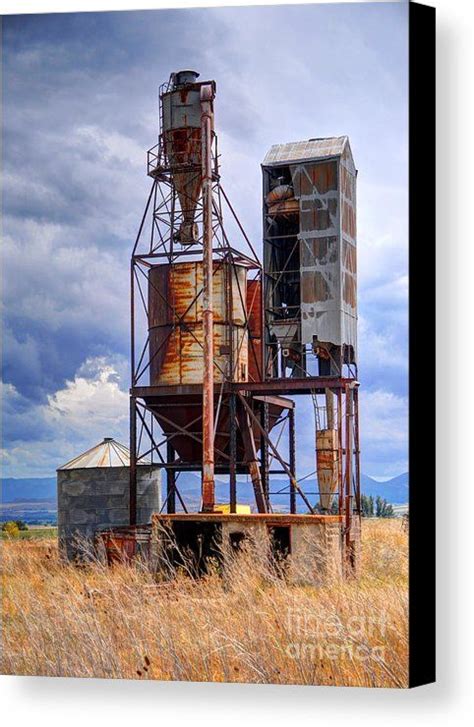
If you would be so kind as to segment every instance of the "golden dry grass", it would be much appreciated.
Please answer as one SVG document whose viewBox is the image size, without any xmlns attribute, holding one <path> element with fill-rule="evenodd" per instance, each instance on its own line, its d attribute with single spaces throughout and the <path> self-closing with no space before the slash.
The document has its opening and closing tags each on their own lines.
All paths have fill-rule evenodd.
<svg viewBox="0 0 474 727">
<path fill-rule="evenodd" d="M 407 683 L 408 640 L 407 625 L 407 538 L 399 520 L 363 521 L 363 559 L 360 580 L 314 588 L 290 586 L 267 570 L 257 569 L 251 558 L 243 554 L 225 579 L 214 573 L 196 582 L 182 575 L 171 582 L 159 584 L 145 568 L 132 568 L 121 564 L 109 569 L 98 563 L 81 568 L 59 562 L 55 541 L 29 542 L 7 542 L 3 544 L 3 640 L 2 673 L 30 675 L 269 683 L 404 687 Z"/>
</svg>

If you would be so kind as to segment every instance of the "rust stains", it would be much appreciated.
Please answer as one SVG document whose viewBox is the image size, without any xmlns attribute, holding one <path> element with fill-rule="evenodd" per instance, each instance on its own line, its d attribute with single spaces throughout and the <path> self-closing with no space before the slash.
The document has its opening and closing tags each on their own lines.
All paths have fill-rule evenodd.
<svg viewBox="0 0 474 727">
<path fill-rule="evenodd" d="M 151 267 L 149 274 L 149 291 L 150 385 L 168 384 L 166 385 L 201 383 L 203 379 L 204 367 L 203 355 L 204 345 L 203 314 L 203 262 L 189 262 Z M 226 263 L 213 262 L 213 307 L 214 381 L 219 382 L 230 375 L 230 354 L 231 346 L 234 353 L 234 381 L 245 381 L 248 376 L 248 335 L 245 323 L 246 317 L 243 302 L 247 298 L 247 268 L 235 265 L 231 277 L 231 320 L 229 320 Z"/>
<path fill-rule="evenodd" d="M 262 345 L 263 347 L 262 335 L 263 325 L 262 302 L 262 286 L 260 280 L 249 280 L 247 283 L 247 312 L 249 332 L 248 353 L 248 372 L 249 380 L 254 381 L 262 381 L 263 353 Z"/>
</svg>

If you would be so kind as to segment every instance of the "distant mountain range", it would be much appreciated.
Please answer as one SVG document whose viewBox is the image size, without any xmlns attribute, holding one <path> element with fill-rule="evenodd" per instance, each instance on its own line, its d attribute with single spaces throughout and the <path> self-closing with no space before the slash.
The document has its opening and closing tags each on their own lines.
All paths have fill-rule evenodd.
<svg viewBox="0 0 474 727">
<path fill-rule="evenodd" d="M 48 478 L 6 478 L 2 480 L 2 491 L 1 502 L 5 504 L 10 503 L 20 504 L 26 502 L 39 505 L 56 501 L 56 477 Z M 384 482 L 380 482 L 363 473 L 361 477 L 361 489 L 364 494 L 375 497 L 380 496 L 393 504 L 403 504 L 408 502 L 409 473 L 405 473 Z M 178 486 L 183 495 L 192 500 L 199 500 L 200 478 L 196 473 L 182 473 L 178 479 Z M 281 494 L 275 494 L 272 499 L 275 505 L 285 506 L 288 502 L 288 480 L 272 480 L 271 485 L 272 493 L 277 493 L 280 489 L 285 491 Z M 238 500 L 243 503 L 253 503 L 253 489 L 250 481 L 238 481 Z M 224 494 L 227 485 L 216 482 L 216 490 L 219 498 L 220 491 Z M 310 491 L 315 489 L 309 484 L 305 483 L 305 489 Z"/>
<path fill-rule="evenodd" d="M 1 485 L 2 489 L 1 496 L 2 503 L 42 501 L 49 501 L 56 500 L 56 477 L 50 477 L 48 478 L 2 478 Z"/>
<path fill-rule="evenodd" d="M 372 495 L 373 497 L 380 496 L 392 504 L 404 504 L 408 502 L 409 496 L 409 473 L 407 472 L 383 482 L 377 481 L 365 474 L 361 474 L 361 492 L 368 496 Z"/>
<path fill-rule="evenodd" d="M 380 496 L 392 504 L 403 504 L 408 503 L 409 473 L 404 473 L 398 476 L 383 482 L 378 481 L 365 474 L 361 474 L 361 492 L 366 495 L 375 497 Z M 194 473 L 183 473 L 178 480 L 178 486 L 183 495 L 199 498 L 200 478 Z M 272 502 L 276 505 L 284 506 L 288 504 L 288 480 L 281 480 L 272 479 L 271 484 Z M 254 504 L 254 499 L 253 489 L 250 481 L 238 481 L 238 500 L 243 503 Z M 305 481 L 305 489 L 308 493 L 315 490 L 315 486 Z M 226 491 L 226 486 L 223 482 L 220 488 L 218 479 L 216 485 L 216 492 L 219 497 L 219 489 Z M 281 490 L 285 491 L 281 494 L 275 494 Z M 309 499 L 313 500 L 314 496 Z"/>
</svg>

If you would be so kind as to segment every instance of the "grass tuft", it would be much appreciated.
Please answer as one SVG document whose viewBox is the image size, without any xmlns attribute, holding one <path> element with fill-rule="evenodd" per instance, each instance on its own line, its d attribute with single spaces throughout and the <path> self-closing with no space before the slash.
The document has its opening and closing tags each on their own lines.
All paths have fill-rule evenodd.
<svg viewBox="0 0 474 727">
<path fill-rule="evenodd" d="M 60 562 L 55 540 L 3 542 L 3 639 L 2 674 L 30 675 L 319 685 L 381 687 L 406 687 L 408 654 L 407 536 L 398 520 L 364 520 L 361 579 L 317 587 L 289 585 L 248 552 L 241 554 L 223 578 L 216 571 L 197 581 L 180 572 L 173 580 L 160 582 L 145 567 L 135 568 L 120 564 L 108 569 L 99 561 L 80 568 Z"/>
</svg>

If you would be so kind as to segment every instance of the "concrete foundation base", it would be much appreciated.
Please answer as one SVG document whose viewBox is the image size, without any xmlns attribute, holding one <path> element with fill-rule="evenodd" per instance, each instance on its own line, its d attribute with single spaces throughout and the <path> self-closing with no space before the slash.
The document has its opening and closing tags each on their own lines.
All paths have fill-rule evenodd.
<svg viewBox="0 0 474 727">
<path fill-rule="evenodd" d="M 153 515 L 150 553 L 155 569 L 166 571 L 171 566 L 180 567 L 186 553 L 187 563 L 198 574 L 205 573 L 213 560 L 225 565 L 226 558 L 245 547 L 245 543 L 251 544 L 255 557 L 268 559 L 281 568 L 289 583 L 318 585 L 335 580 L 341 580 L 350 572 L 356 572 L 360 551 L 358 543 L 352 549 L 354 562 L 347 564 L 343 517 L 330 515 L 244 514 L 183 514 L 163 515 Z"/>
</svg>

